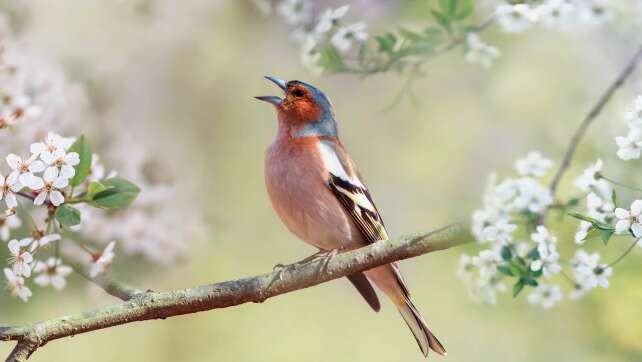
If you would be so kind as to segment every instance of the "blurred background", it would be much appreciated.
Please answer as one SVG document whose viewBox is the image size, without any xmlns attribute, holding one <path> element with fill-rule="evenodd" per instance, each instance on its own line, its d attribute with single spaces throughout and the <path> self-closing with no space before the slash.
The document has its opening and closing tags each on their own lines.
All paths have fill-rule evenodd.
<svg viewBox="0 0 642 362">
<path fill-rule="evenodd" d="M 557 163 L 578 123 L 638 46 L 640 30 L 641 8 L 627 1 L 616 3 L 622 20 L 605 26 L 564 32 L 540 29 L 510 36 L 491 28 L 483 36 L 503 54 L 489 71 L 466 63 L 460 50 L 436 57 L 425 68 L 427 76 L 413 83 L 419 105 L 403 100 L 389 112 L 382 111 L 402 86 L 403 78 L 393 73 L 361 79 L 351 75 L 313 77 L 300 64 L 297 47 L 289 40 L 289 29 L 272 16 L 263 17 L 250 1 L 43 1 L 2 1 L 0 7 L 23 46 L 62 66 L 68 78 L 84 87 L 92 114 L 82 123 L 90 133 L 112 124 L 131 141 L 120 146 L 122 152 L 170 155 L 162 173 L 188 182 L 172 197 L 188 206 L 167 223 L 177 232 L 173 242 L 181 247 L 181 256 L 159 264 L 116 255 L 112 274 L 141 288 L 167 290 L 264 273 L 278 263 L 293 262 L 314 252 L 287 232 L 271 209 L 263 185 L 263 155 L 277 128 L 273 109 L 251 97 L 275 93 L 275 87 L 263 79 L 264 74 L 307 81 L 318 86 L 333 100 L 342 138 L 366 179 L 392 236 L 428 230 L 456 221 L 469 221 L 472 210 L 478 207 L 488 173 L 510 174 L 513 161 L 535 148 Z M 50 343 L 35 353 L 33 361 L 367 361 L 420 361 L 424 359 L 399 315 L 386 300 L 380 313 L 374 314 L 346 280 L 338 280 L 255 304 L 108 329 Z M 566 301 L 548 311 L 528 305 L 523 295 L 516 300 L 503 294 L 497 305 L 476 304 L 454 272 L 462 250 L 474 253 L 475 245 L 407 260 L 401 264 L 417 305 L 450 354 L 443 361 L 642 361 L 642 289 L 640 285 L 640 249 L 616 267 L 610 289 L 598 289 L 579 302 Z M 117 301 L 88 286 L 86 280 L 74 275 L 63 293 L 40 288 L 28 304 L 0 292 L 0 324 L 22 324 L 94 308 Z M 614 135 L 626 133 L 622 114 L 642 87 L 641 77 L 636 75 L 612 101 L 589 132 L 562 187 L 562 195 L 572 195 L 571 182 L 588 163 L 601 156 L 613 177 L 639 184 L 639 173 L 608 166 L 615 159 Z M 354 0 L 348 18 L 367 21 L 370 33 L 380 33 L 401 24 L 410 27 L 427 22 L 431 0 L 388 1 Z M 194 241 L 181 238 L 181 227 L 197 219 L 204 229 Z M 576 224 L 568 223 L 560 237 L 560 250 L 571 249 Z M 596 242 L 588 246 L 614 256 L 626 246 L 617 244 L 608 252 Z M 0 355 L 7 355 L 14 344 L 0 343 Z M 476 12 L 479 21 L 488 14 L 482 2 Z M 319 9 L 340 4 L 332 1 L 318 1 Z M 102 137 L 99 142 L 109 145 L 110 137 Z"/>
</svg>

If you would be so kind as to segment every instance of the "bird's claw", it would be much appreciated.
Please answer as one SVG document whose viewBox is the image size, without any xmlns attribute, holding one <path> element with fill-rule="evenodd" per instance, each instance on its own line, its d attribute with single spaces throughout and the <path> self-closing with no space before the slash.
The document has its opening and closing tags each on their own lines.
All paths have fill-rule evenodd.
<svg viewBox="0 0 642 362">
<path fill-rule="evenodd" d="M 333 249 L 328 251 L 320 251 L 300 261 L 290 264 L 277 264 L 273 267 L 273 271 L 278 272 L 269 285 L 270 286 L 277 280 L 283 280 L 283 276 L 286 271 L 296 270 L 297 267 L 309 264 L 318 260 L 322 260 L 318 273 L 322 273 L 327 271 L 327 266 L 331 259 L 339 253 L 339 249 Z"/>
<path fill-rule="evenodd" d="M 323 261 L 320 266 L 319 273 L 323 273 L 327 271 L 328 263 L 329 265 L 330 260 L 334 257 L 339 253 L 339 249 L 333 249 L 331 250 L 326 252 L 322 252 L 319 256 Z"/>
</svg>

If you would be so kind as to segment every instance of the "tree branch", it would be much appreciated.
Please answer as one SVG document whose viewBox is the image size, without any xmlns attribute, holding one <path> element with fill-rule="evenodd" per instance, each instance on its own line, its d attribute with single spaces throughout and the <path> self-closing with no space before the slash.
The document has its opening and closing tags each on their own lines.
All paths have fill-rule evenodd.
<svg viewBox="0 0 642 362">
<path fill-rule="evenodd" d="M 613 83 L 612 82 L 586 116 L 572 137 L 569 146 L 566 151 L 561 163 L 550 185 L 551 192 L 554 197 L 560 182 L 563 176 L 568 169 L 579 143 L 585 134 L 588 128 L 601 112 L 604 107 L 609 101 L 615 92 L 622 86 L 642 60 L 642 45 L 639 45 L 636 52 L 623 69 Z"/>
<path fill-rule="evenodd" d="M 320 260 L 299 266 L 257 276 L 168 292 L 150 292 L 135 293 L 128 301 L 83 313 L 46 320 L 27 326 L 0 327 L 0 340 L 19 342 L 6 361 L 24 361 L 38 348 L 53 340 L 138 321 L 165 318 L 215 309 L 229 307 L 249 302 L 260 303 L 269 298 L 297 290 L 306 288 L 378 266 L 467 243 L 473 240 L 464 227 L 454 224 L 431 232 L 405 236 L 395 239 L 383 240 L 359 249 L 339 254 L 327 261 Z"/>
</svg>

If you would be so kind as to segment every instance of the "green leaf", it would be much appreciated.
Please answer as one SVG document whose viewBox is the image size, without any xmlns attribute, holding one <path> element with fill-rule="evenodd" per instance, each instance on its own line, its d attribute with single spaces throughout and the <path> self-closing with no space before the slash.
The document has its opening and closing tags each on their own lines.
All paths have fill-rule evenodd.
<svg viewBox="0 0 642 362">
<path fill-rule="evenodd" d="M 589 222 L 596 228 L 600 230 L 610 231 L 615 229 L 610 225 L 605 223 L 598 220 L 581 214 L 576 212 L 569 212 L 568 214 L 573 217 L 577 219 Z"/>
<path fill-rule="evenodd" d="M 531 275 L 536 278 L 538 278 L 542 276 L 543 274 L 543 268 L 538 269 L 540 270 L 534 271 L 531 270 Z"/>
<path fill-rule="evenodd" d="M 89 173 L 91 169 L 92 157 L 92 151 L 90 146 L 88 142 L 86 142 L 84 135 L 78 138 L 72 145 L 67 152 L 74 152 L 78 153 L 80 161 L 79 164 L 74 167 L 75 171 L 75 175 L 69 182 L 71 186 L 77 186 L 81 184 L 85 179 Z"/>
<path fill-rule="evenodd" d="M 134 200 L 140 192 L 140 188 L 129 181 L 118 177 L 108 179 L 104 180 L 100 183 L 105 187 L 105 189 L 93 195 L 88 202 L 92 206 L 100 208 L 121 208 L 129 206 Z"/>
<path fill-rule="evenodd" d="M 600 234 L 600 236 L 605 246 L 608 245 L 608 242 L 614 233 L 616 231 L 612 229 L 607 230 L 605 229 L 598 229 Z"/>
<path fill-rule="evenodd" d="M 528 268 L 522 262 L 514 260 L 509 261 L 509 267 L 513 270 L 515 274 L 520 275 L 524 275 L 528 273 Z"/>
<path fill-rule="evenodd" d="M 611 199 L 614 207 L 617 207 L 617 199 L 616 190 L 614 189 L 612 190 Z"/>
<path fill-rule="evenodd" d="M 423 37 L 422 35 L 416 32 L 410 30 L 403 27 L 399 27 L 399 33 L 406 39 L 412 41 L 420 41 Z"/>
<path fill-rule="evenodd" d="M 56 208 L 55 218 L 60 224 L 68 226 L 72 226 L 80 224 L 81 220 L 81 214 L 79 210 L 70 205 L 66 204 L 63 204 Z"/>
<path fill-rule="evenodd" d="M 511 276 L 515 276 L 511 269 L 509 267 L 505 266 L 498 266 L 497 268 L 498 272 L 499 272 L 506 275 Z"/>
<path fill-rule="evenodd" d="M 567 202 L 566 206 L 569 207 L 573 208 L 578 206 L 580 204 L 581 198 L 577 197 L 571 199 Z"/>
<path fill-rule="evenodd" d="M 523 279 L 520 278 L 514 285 L 513 288 L 513 296 L 514 298 L 518 296 L 523 289 L 524 287 L 524 283 Z"/>
<path fill-rule="evenodd" d="M 440 12 L 431 9 L 431 13 L 437 22 L 438 23 L 445 29 L 450 33 L 452 30 L 450 22 L 450 20 Z"/>
<path fill-rule="evenodd" d="M 341 56 L 335 48 L 331 47 L 325 47 L 320 52 L 320 56 L 319 65 L 323 67 L 325 71 L 330 72 L 337 72 L 345 70 L 347 68 Z"/>
<path fill-rule="evenodd" d="M 527 254 L 527 258 L 535 260 L 540 258 L 540 255 L 538 250 L 537 247 L 535 247 Z"/>
<path fill-rule="evenodd" d="M 454 17 L 458 4 L 458 0 L 439 0 L 439 5 L 441 12 L 445 15 L 450 19 Z"/>
<path fill-rule="evenodd" d="M 534 287 L 537 287 L 538 285 L 538 281 L 532 278 L 523 278 L 523 282 L 526 286 L 527 285 Z"/>
<path fill-rule="evenodd" d="M 384 53 L 388 53 L 389 54 L 394 53 L 394 48 L 396 44 L 397 40 L 397 38 L 394 34 L 390 33 L 386 33 L 386 34 L 378 36 L 376 36 L 376 40 L 379 46 L 379 51 Z"/>
<path fill-rule="evenodd" d="M 112 187 L 107 186 L 100 182 L 96 181 L 89 183 L 86 197 L 89 199 L 92 199 L 94 195 L 95 195 Z"/>
<path fill-rule="evenodd" d="M 462 20 L 469 16 L 473 12 L 474 8 L 474 1 L 472 0 L 460 0 L 459 5 L 457 11 L 454 16 L 455 21 L 456 20 Z"/>
<path fill-rule="evenodd" d="M 512 259 L 512 252 L 509 246 L 503 246 L 501 250 L 501 255 L 504 260 L 508 260 L 507 261 Z"/>
</svg>

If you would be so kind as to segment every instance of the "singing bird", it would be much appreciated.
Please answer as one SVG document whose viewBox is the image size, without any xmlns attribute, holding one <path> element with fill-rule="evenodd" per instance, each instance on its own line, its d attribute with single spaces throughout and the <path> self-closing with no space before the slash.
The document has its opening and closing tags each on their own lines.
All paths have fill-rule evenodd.
<svg viewBox="0 0 642 362">
<path fill-rule="evenodd" d="M 388 238 L 385 226 L 368 189 L 338 137 L 337 123 L 331 102 L 322 91 L 312 85 L 296 80 L 288 81 L 268 76 L 265 77 L 283 90 L 285 96 L 261 96 L 256 98 L 274 105 L 277 113 L 278 127 L 277 135 L 267 151 L 265 159 L 265 181 L 270 200 L 277 214 L 288 229 L 299 238 L 329 255 L 336 252 L 354 249 Z M 423 354 L 427 356 L 430 349 L 441 355 L 447 354 L 444 347 L 431 332 L 417 309 L 412 303 L 407 286 L 396 264 L 392 263 L 349 276 L 348 278 L 372 308 L 378 313 L 380 304 L 371 282 L 385 293 L 396 306 L 415 337 Z"/>
</svg>

